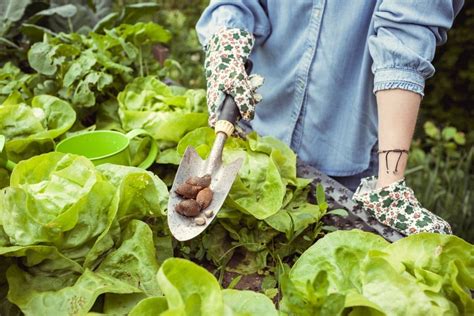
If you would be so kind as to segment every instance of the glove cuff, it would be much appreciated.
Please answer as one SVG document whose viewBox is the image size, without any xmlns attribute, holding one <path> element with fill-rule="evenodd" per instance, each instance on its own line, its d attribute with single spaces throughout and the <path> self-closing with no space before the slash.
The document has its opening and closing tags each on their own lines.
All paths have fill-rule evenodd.
<svg viewBox="0 0 474 316">
<path fill-rule="evenodd" d="M 373 194 L 379 192 L 383 190 L 389 191 L 393 191 L 398 186 L 406 186 L 405 178 L 403 178 L 393 183 L 388 186 L 382 188 L 376 189 L 376 185 L 378 180 L 376 176 L 372 176 L 370 177 L 362 178 L 360 184 L 356 190 L 353 196 L 353 199 L 360 199 L 360 200 L 364 199 L 365 195 L 369 193 Z"/>
</svg>

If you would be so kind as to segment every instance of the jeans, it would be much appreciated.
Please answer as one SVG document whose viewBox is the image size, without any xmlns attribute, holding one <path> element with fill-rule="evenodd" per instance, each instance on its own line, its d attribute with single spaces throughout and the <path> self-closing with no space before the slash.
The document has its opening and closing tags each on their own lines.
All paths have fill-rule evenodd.
<svg viewBox="0 0 474 316">
<path fill-rule="evenodd" d="M 377 151 L 379 150 L 375 147 L 371 152 L 371 156 L 369 166 L 367 169 L 360 173 L 353 175 L 349 176 L 335 177 L 330 177 L 332 178 L 350 190 L 350 191 L 355 192 L 360 183 L 362 178 L 373 176 L 377 176 L 378 172 L 379 160 Z"/>
</svg>

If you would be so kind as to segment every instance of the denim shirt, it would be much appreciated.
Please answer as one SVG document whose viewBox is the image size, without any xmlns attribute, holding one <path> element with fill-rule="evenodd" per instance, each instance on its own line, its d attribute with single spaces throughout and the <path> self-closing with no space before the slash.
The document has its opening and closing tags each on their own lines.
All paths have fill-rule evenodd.
<svg viewBox="0 0 474 316">
<path fill-rule="evenodd" d="M 463 4 L 461 0 L 227 0 L 211 0 L 210 4 L 203 13 L 196 27 L 201 42 L 204 46 L 210 37 L 221 28 L 242 28 L 254 34 L 256 41 L 251 57 L 254 64 L 253 72 L 265 76 L 265 85 L 258 90 L 264 100 L 257 106 L 255 118 L 250 125 L 261 135 L 271 135 L 284 141 L 298 154 L 299 158 L 325 173 L 334 176 L 347 176 L 361 173 L 369 167 L 371 149 L 377 144 L 377 108 L 374 92 L 386 89 L 405 89 L 423 95 L 425 80 L 434 74 L 433 59 L 436 46 L 444 43 L 447 38 L 446 33 Z"/>
</svg>

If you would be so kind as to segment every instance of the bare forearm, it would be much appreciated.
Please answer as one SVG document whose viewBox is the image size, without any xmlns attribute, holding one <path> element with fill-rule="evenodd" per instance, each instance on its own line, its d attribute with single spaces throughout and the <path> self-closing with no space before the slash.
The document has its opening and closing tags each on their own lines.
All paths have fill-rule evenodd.
<svg viewBox="0 0 474 316">
<path fill-rule="evenodd" d="M 412 141 L 414 131 L 421 100 L 421 96 L 415 93 L 404 90 L 396 89 L 394 90 L 388 90 L 378 91 L 376 95 L 378 107 L 378 113 L 379 127 L 378 131 L 379 145 L 379 150 L 390 150 L 397 149 L 408 150 Z M 388 161 L 388 172 L 384 154 L 379 154 L 379 168 L 378 187 L 385 186 L 403 178 L 407 162 L 407 154 L 401 154 L 392 152 L 387 155 Z M 397 164 L 398 159 L 397 173 L 394 171 Z"/>
</svg>

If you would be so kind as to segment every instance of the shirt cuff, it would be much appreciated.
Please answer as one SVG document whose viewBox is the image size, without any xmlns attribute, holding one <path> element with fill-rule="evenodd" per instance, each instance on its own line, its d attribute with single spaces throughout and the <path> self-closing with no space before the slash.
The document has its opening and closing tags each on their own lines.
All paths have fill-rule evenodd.
<svg viewBox="0 0 474 316">
<path fill-rule="evenodd" d="M 425 78 L 419 73 L 415 70 L 407 68 L 385 68 L 383 69 L 379 69 L 374 71 L 374 87 L 373 92 L 375 93 L 380 90 L 401 89 L 411 91 L 420 95 L 424 97 Z"/>
</svg>

